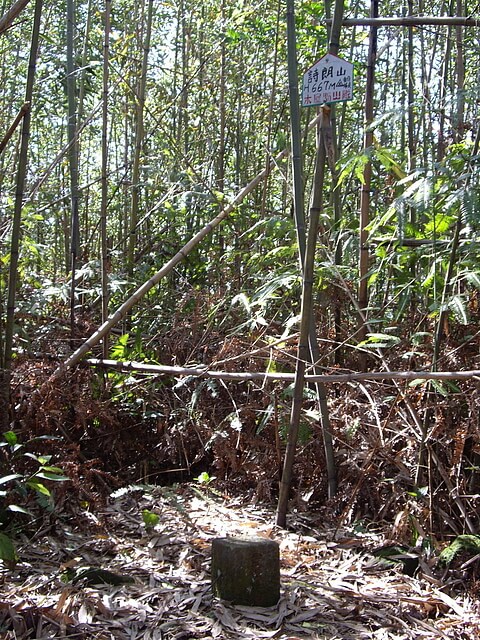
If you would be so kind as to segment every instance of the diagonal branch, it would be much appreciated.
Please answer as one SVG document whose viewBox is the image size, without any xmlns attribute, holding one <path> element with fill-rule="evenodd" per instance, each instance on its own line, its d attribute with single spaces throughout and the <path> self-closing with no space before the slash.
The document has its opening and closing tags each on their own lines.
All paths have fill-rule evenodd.
<svg viewBox="0 0 480 640">
<path fill-rule="evenodd" d="M 17 0 L 12 6 L 0 19 L 0 34 L 4 32 L 9 29 L 15 19 L 23 10 L 26 7 L 30 0 Z"/>
</svg>

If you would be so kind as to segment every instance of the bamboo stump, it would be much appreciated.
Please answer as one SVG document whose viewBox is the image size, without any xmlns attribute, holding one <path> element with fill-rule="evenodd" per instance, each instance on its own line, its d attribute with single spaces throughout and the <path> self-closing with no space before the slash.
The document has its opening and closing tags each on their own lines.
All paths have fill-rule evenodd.
<svg viewBox="0 0 480 640">
<path fill-rule="evenodd" d="M 217 538 L 212 541 L 211 574 L 214 595 L 233 603 L 242 605 L 268 607 L 276 605 L 280 596 L 280 562 L 279 545 L 274 541 L 264 538 Z"/>
</svg>

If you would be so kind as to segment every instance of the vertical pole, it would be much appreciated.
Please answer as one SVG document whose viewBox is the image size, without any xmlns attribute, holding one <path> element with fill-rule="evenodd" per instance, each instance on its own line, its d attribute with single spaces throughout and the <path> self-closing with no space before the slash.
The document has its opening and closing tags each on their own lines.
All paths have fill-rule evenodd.
<svg viewBox="0 0 480 640">
<path fill-rule="evenodd" d="M 463 140 L 465 132 L 464 112 L 465 110 L 465 68 L 464 51 L 463 26 L 456 26 L 456 74 L 457 92 L 456 103 L 455 130 L 454 134 L 455 142 L 459 142 Z M 457 0 L 456 13 L 458 17 L 464 16 L 464 4 L 463 0 Z"/>
<path fill-rule="evenodd" d="M 77 115 L 76 82 L 75 48 L 74 44 L 75 36 L 75 0 L 68 0 L 67 5 L 67 85 L 68 107 L 68 132 L 69 150 L 68 154 L 69 160 L 70 186 L 71 212 L 70 267 L 71 278 L 70 297 L 70 347 L 74 349 L 75 307 L 75 279 L 79 249 L 79 215 L 78 162 Z"/>
<path fill-rule="evenodd" d="M 102 323 L 106 322 L 108 315 L 108 285 L 109 261 L 107 235 L 107 218 L 108 184 L 107 180 L 108 170 L 108 96 L 109 74 L 109 55 L 111 0 L 105 0 L 104 39 L 103 80 L 103 98 L 102 121 L 102 157 L 101 180 L 101 212 L 100 219 L 101 241 L 101 259 Z M 106 334 L 103 340 L 103 358 L 108 357 L 108 334 Z"/>
<path fill-rule="evenodd" d="M 31 112 L 29 108 L 25 113 L 22 123 L 20 148 L 16 180 L 16 193 L 14 205 L 10 253 L 9 275 L 5 327 L 4 349 L 0 372 L 0 426 L 3 430 L 8 428 L 12 358 L 13 354 L 13 344 L 16 296 L 17 288 L 22 213 L 25 184 L 28 162 L 28 153 L 31 123 Z M 25 102 L 31 104 L 32 100 L 39 40 L 43 0 L 37 0 L 35 5 L 27 79 L 25 94 Z"/>
<path fill-rule="evenodd" d="M 301 265 L 304 267 L 306 251 L 306 238 L 304 212 L 303 185 L 303 171 L 301 149 L 300 116 L 296 46 L 296 32 L 294 0 L 287 0 L 287 49 L 290 107 L 293 184 L 294 212 Z M 298 438 L 299 423 L 302 403 L 305 369 L 308 356 L 308 331 L 310 323 L 310 318 L 303 307 L 306 276 L 304 271 L 303 278 L 301 323 L 294 392 L 290 421 L 290 425 L 279 492 L 279 499 L 277 507 L 277 524 L 282 527 L 286 527 L 286 517 L 296 445 Z"/>
<path fill-rule="evenodd" d="M 294 213 L 301 266 L 304 264 L 306 244 L 303 187 L 303 167 L 301 145 L 300 116 L 296 44 L 296 32 L 294 0 L 287 0 L 287 12 L 286 16 L 287 28 L 287 50 L 291 129 L 292 168 L 293 178 L 293 189 Z"/>
<path fill-rule="evenodd" d="M 361 342 L 366 338 L 367 328 L 368 287 L 367 282 L 369 265 L 368 234 L 367 228 L 369 223 L 370 198 L 372 169 L 371 162 L 367 162 L 363 173 L 364 181 L 361 191 L 359 233 L 359 275 L 358 298 L 359 313 L 358 322 L 358 338 Z M 365 123 L 364 146 L 366 150 L 373 146 L 373 131 L 368 127 L 373 120 L 374 110 L 374 77 L 377 48 L 377 27 L 371 26 L 370 31 L 369 50 L 368 54 L 366 88 L 365 107 Z M 371 0 L 371 18 L 378 18 L 378 0 Z M 366 359 L 362 354 L 361 368 L 366 369 Z"/>
<path fill-rule="evenodd" d="M 314 278 L 314 269 L 319 217 L 323 195 L 317 190 L 311 205 L 307 239 L 305 236 L 304 225 L 301 229 L 297 226 L 300 247 L 300 236 L 303 235 L 304 248 L 302 257 L 303 273 L 300 328 L 294 388 L 289 430 L 279 493 L 276 524 L 282 527 L 286 527 L 286 516 L 302 408 L 306 366 L 309 356 L 314 361 L 314 354 L 318 353 L 313 316 L 312 297 Z M 287 27 L 290 31 L 288 41 L 289 78 L 292 126 L 292 151 L 296 133 L 300 128 L 294 125 L 299 121 L 299 102 L 296 57 L 294 2 L 290 0 L 288 4 Z M 331 141 L 330 107 L 326 104 L 322 108 L 322 123 L 316 161 L 315 182 L 322 185 L 326 158 L 332 155 L 331 145 L 327 141 Z M 336 486 L 331 438 L 325 392 L 321 385 L 318 385 L 319 399 L 322 412 L 322 422 L 329 477 L 329 491 L 334 494 Z M 303 207 L 298 212 L 304 215 L 302 185 L 300 144 L 293 156 L 294 187 L 301 190 L 299 194 L 294 191 L 295 205 Z M 336 5 L 330 45 L 337 52 L 341 20 L 343 13 L 343 0 L 339 0 Z M 300 175 L 295 175 L 296 168 Z M 302 221 L 297 218 L 297 224 Z"/>
</svg>

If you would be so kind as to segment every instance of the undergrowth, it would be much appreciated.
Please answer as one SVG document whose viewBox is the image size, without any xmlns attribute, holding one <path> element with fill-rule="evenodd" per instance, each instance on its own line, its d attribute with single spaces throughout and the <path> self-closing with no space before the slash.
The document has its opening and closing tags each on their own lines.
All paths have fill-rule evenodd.
<svg viewBox="0 0 480 640">
<path fill-rule="evenodd" d="M 290 415 L 290 386 L 277 382 L 228 382 L 190 377 L 154 376 L 133 371 L 122 373 L 80 365 L 53 386 L 47 381 L 57 363 L 51 356 L 34 359 L 26 354 L 17 357 L 14 373 L 15 410 L 11 426 L 19 443 L 37 439 L 37 463 L 42 464 L 55 455 L 55 468 L 70 479 L 52 491 L 52 499 L 58 499 L 59 509 L 51 509 L 50 520 L 81 504 L 93 510 L 116 488 L 134 483 L 167 485 L 209 475 L 212 487 L 226 494 L 243 496 L 247 500 L 275 504 Z M 478 533 L 479 521 L 477 501 L 480 485 L 480 429 L 478 411 L 479 385 L 476 379 L 448 384 L 368 382 L 330 385 L 327 390 L 338 480 L 338 493 L 327 500 L 327 484 L 321 425 L 313 392 L 306 391 L 289 508 L 355 530 L 381 528 L 387 537 L 403 545 L 436 545 L 457 535 Z M 184 322 L 148 340 L 148 354 L 142 342 L 143 357 L 164 364 L 208 364 L 227 371 L 294 371 L 296 350 L 295 336 L 280 341 L 273 329 L 229 336 L 218 331 L 201 332 Z M 452 335 L 447 349 L 456 368 L 469 368 L 472 344 L 462 347 Z M 118 359 L 137 360 L 140 341 L 121 336 L 112 346 Z M 397 345 L 385 354 L 391 368 L 409 368 L 411 364 Z M 426 341 L 416 345 L 418 359 L 429 360 L 430 343 Z M 57 328 L 52 329 L 48 345 L 64 339 Z M 12 460 L 12 473 L 23 473 Z M 355 353 L 351 354 L 351 367 L 355 367 Z M 10 493 L 3 498 L 14 504 Z"/>
</svg>

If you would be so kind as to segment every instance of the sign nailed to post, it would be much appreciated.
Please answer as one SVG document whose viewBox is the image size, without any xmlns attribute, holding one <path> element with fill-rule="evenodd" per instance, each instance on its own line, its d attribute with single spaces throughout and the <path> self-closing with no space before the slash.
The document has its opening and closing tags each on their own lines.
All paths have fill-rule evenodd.
<svg viewBox="0 0 480 640">
<path fill-rule="evenodd" d="M 333 54 L 326 54 L 311 67 L 307 71 L 303 77 L 302 106 L 317 106 L 322 104 L 339 102 L 353 99 L 353 64 Z"/>
</svg>

